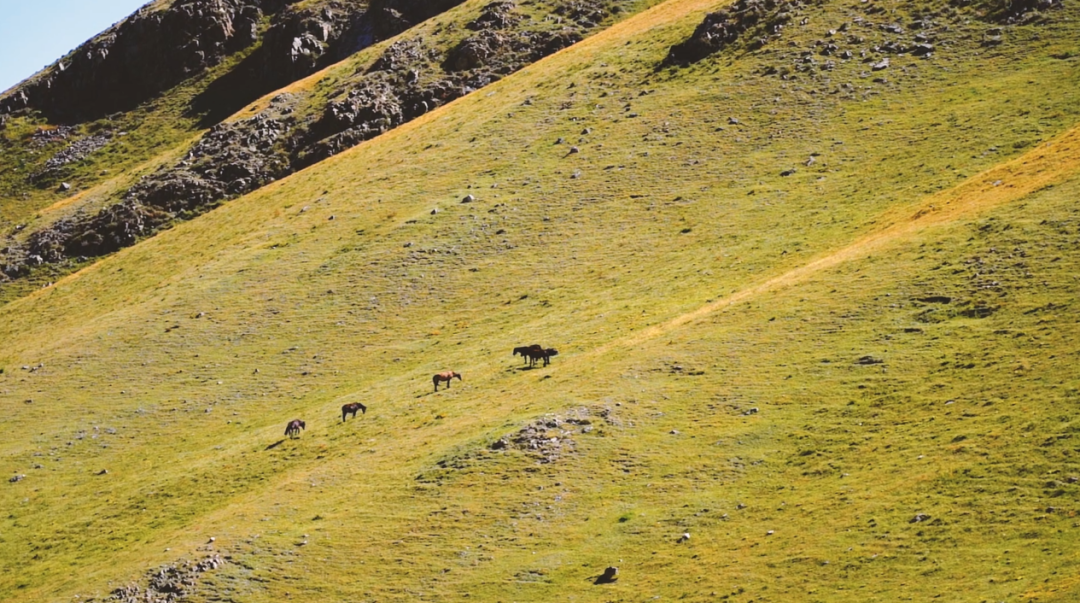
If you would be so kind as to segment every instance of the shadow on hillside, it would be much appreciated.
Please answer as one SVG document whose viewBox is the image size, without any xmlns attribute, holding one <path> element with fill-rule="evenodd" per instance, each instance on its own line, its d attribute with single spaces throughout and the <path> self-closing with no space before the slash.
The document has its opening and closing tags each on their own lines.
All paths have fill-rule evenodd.
<svg viewBox="0 0 1080 603">
<path fill-rule="evenodd" d="M 282 444 L 287 440 L 283 439 L 267 446 L 264 450 L 268 451 L 276 448 Z"/>
<path fill-rule="evenodd" d="M 191 117 L 199 117 L 199 128 L 209 128 L 234 114 L 250 103 L 288 83 L 281 78 L 268 73 L 266 68 L 265 52 L 260 48 L 244 59 L 234 68 L 216 79 L 191 101 L 187 115 Z"/>
</svg>

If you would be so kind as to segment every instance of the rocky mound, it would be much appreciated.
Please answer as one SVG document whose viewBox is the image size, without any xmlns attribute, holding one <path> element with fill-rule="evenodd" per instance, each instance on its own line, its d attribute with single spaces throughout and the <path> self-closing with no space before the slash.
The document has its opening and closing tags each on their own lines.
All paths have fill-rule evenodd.
<svg viewBox="0 0 1080 603">
<path fill-rule="evenodd" d="M 183 600 L 196 586 L 202 574 L 217 569 L 226 563 L 226 559 L 217 554 L 212 554 L 199 561 L 188 560 L 166 565 L 148 573 L 142 583 L 134 583 L 114 590 L 106 600 L 118 603 L 172 603 Z"/>
</svg>

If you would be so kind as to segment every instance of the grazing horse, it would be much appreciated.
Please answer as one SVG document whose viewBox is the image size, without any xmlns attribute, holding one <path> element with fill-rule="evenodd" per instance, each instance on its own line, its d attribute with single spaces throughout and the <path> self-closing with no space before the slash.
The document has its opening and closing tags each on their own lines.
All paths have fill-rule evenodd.
<svg viewBox="0 0 1080 603">
<path fill-rule="evenodd" d="M 289 422 L 285 431 L 285 435 L 290 437 L 290 438 L 299 436 L 301 430 L 306 428 L 305 422 L 299 419 L 295 419 Z"/>
<path fill-rule="evenodd" d="M 366 406 L 358 402 L 343 405 L 341 409 L 342 413 L 342 420 L 344 423 L 347 414 L 351 414 L 354 418 L 357 411 L 359 411 L 363 414 L 366 414 Z"/>
<path fill-rule="evenodd" d="M 446 382 L 446 388 L 449 389 L 452 379 L 456 377 L 459 381 L 462 380 L 461 374 L 453 371 L 447 371 L 433 375 L 432 379 L 436 393 L 438 390 L 438 386 L 440 382 Z"/>
</svg>

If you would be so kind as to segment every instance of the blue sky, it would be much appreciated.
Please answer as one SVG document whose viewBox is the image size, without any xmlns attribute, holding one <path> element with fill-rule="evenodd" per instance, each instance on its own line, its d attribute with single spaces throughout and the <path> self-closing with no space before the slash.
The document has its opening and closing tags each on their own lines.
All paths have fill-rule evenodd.
<svg viewBox="0 0 1080 603">
<path fill-rule="evenodd" d="M 90 38 L 132 13 L 148 0 L 0 0 L 0 91 L 6 90 L 40 70 Z"/>
</svg>

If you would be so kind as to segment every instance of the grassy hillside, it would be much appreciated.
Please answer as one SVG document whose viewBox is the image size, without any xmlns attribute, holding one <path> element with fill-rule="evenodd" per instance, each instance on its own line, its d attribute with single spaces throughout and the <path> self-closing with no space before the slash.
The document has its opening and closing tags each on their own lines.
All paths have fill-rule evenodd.
<svg viewBox="0 0 1080 603">
<path fill-rule="evenodd" d="M 25 602 L 98 598 L 160 566 L 218 551 L 230 558 L 187 592 L 188 601 L 644 600 L 747 601 L 1074 600 L 1079 465 L 1072 441 L 1080 387 L 1076 372 L 1080 164 L 1077 9 L 1070 3 L 1042 23 L 1002 26 L 947 3 L 814 3 L 761 50 L 734 45 L 688 67 L 663 66 L 667 53 L 723 2 L 670 0 L 522 71 L 366 143 L 98 262 L 0 309 L 0 391 L 7 437 L 0 445 L 0 465 L 21 478 L 0 488 L 0 598 Z M 804 72 L 801 52 L 856 18 L 873 20 L 860 45 L 883 44 L 880 23 L 910 23 L 931 14 L 938 48 L 929 60 L 903 54 L 874 74 L 859 59 Z M 534 342 L 560 349 L 550 366 L 527 370 L 509 351 Z M 450 368 L 464 375 L 447 390 L 432 393 L 431 374 Z M 338 408 L 351 400 L 368 405 L 368 413 L 342 424 Z M 293 417 L 308 421 L 299 440 L 281 436 Z M 607 565 L 620 568 L 615 583 L 593 584 Z"/>
</svg>

